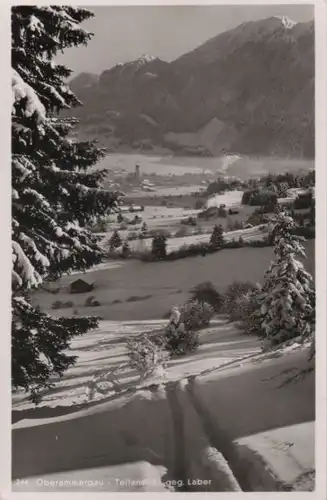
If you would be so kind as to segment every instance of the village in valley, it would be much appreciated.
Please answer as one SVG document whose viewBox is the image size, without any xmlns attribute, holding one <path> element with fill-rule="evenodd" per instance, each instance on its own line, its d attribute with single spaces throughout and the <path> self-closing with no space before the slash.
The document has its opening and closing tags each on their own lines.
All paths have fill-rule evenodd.
<svg viewBox="0 0 327 500">
<path fill-rule="evenodd" d="M 308 97 L 301 131 L 293 130 L 297 100 L 289 111 L 284 132 L 273 133 L 265 155 L 252 139 L 254 132 L 239 125 L 226 90 L 218 119 L 211 118 L 195 132 L 197 113 L 188 115 L 195 129 L 184 131 L 182 117 L 175 132 L 165 128 L 177 106 L 188 111 L 188 91 L 195 103 L 194 84 L 209 64 L 208 78 L 215 72 L 214 63 L 230 72 L 231 68 L 217 48 L 233 43 L 245 52 L 260 43 L 270 55 L 272 36 L 276 52 L 289 48 L 287 36 L 293 36 L 298 60 L 307 62 L 304 41 L 311 48 L 313 21 L 294 23 L 275 16 L 236 26 L 228 44 L 224 30 L 217 38 L 216 58 L 212 63 L 212 40 L 170 64 L 143 56 L 135 61 L 117 64 L 99 76 L 84 73 L 64 85 L 62 67 L 42 62 L 42 50 L 34 40 L 45 36 L 50 54 L 69 32 L 68 46 L 87 42 L 90 36 L 82 28 L 94 14 L 78 7 L 14 7 L 13 12 L 13 268 L 12 402 L 12 489 L 18 492 L 204 492 L 215 491 L 262 492 L 315 491 L 315 363 L 316 293 L 315 288 L 316 182 L 311 121 L 314 103 Z M 37 85 L 25 45 L 33 42 L 35 65 L 49 72 L 47 84 Z M 76 125 L 69 111 L 79 109 L 77 99 L 86 104 Z M 203 121 L 209 104 L 201 101 L 198 113 Z M 54 43 L 50 19 L 55 19 L 59 37 Z M 277 110 L 282 108 L 285 95 L 274 94 Z M 124 91 L 136 96 L 126 108 Z M 174 107 L 170 109 L 172 98 L 161 98 L 166 89 L 174 96 Z M 287 92 L 300 93 L 297 79 Z M 249 105 L 237 111 L 244 121 Z M 113 108 L 103 112 L 106 98 Z M 59 112 L 56 118 L 51 111 L 57 105 Z M 309 93 L 306 78 L 303 92 Z M 259 120 L 262 112 L 252 113 Z"/>
</svg>

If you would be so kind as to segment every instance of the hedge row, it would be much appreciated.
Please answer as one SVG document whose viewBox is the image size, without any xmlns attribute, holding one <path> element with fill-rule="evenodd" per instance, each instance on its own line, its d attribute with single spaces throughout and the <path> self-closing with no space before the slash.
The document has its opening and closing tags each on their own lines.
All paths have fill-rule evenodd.
<svg viewBox="0 0 327 500">
<path fill-rule="evenodd" d="M 272 237 L 266 236 L 259 240 L 244 240 L 241 236 L 239 239 L 224 241 L 224 245 L 218 248 L 213 246 L 208 243 L 200 243 L 188 245 L 184 245 L 178 249 L 170 252 L 163 258 L 159 259 L 162 261 L 174 261 L 180 259 L 202 255 L 203 256 L 217 252 L 224 249 L 236 249 L 246 247 L 252 247 L 259 248 L 273 246 Z M 118 253 L 114 252 L 107 256 L 110 258 L 128 258 L 140 260 L 143 262 L 152 262 L 160 260 L 149 251 L 135 252 L 132 251 L 128 257 L 123 257 Z M 315 226 L 301 226 L 303 227 L 298 227 L 294 230 L 294 234 L 305 237 L 307 239 L 311 239 L 315 238 Z"/>
<path fill-rule="evenodd" d="M 259 240 L 245 240 L 241 238 L 234 240 L 225 241 L 222 247 L 217 248 L 207 243 L 201 243 L 188 245 L 184 245 L 177 250 L 175 250 L 167 254 L 163 261 L 172 261 L 189 257 L 202 255 L 203 256 L 217 252 L 224 249 L 236 249 L 246 247 L 262 248 L 265 247 L 273 246 L 273 242 L 271 236 L 266 236 Z M 315 227 L 303 227 L 305 226 L 296 228 L 294 234 L 305 237 L 307 239 L 315 238 Z M 149 252 L 148 252 L 140 257 L 143 262 L 152 262 L 158 260 Z"/>
<path fill-rule="evenodd" d="M 159 259 L 162 261 L 172 261 L 189 257 L 198 256 L 200 255 L 205 256 L 208 254 L 212 254 L 224 249 L 234 249 L 246 247 L 264 247 L 273 245 L 266 237 L 262 240 L 245 241 L 241 239 L 237 240 L 232 240 L 225 242 L 223 246 L 219 248 L 213 246 L 208 243 L 201 243 L 188 245 L 184 245 L 177 250 L 168 253 L 165 258 Z M 152 262 L 157 260 L 153 254 L 149 252 L 145 252 L 141 257 L 142 262 Z"/>
</svg>

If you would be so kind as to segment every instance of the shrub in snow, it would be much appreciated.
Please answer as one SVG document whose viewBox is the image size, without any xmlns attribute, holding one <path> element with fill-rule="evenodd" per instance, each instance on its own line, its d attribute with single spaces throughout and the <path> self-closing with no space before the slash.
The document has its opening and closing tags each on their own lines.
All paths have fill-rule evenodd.
<svg viewBox="0 0 327 500">
<path fill-rule="evenodd" d="M 144 380 L 164 375 L 165 370 L 169 355 L 162 345 L 158 342 L 151 340 L 147 334 L 143 334 L 143 335 L 131 338 L 127 340 L 127 353 L 129 360 L 129 366 L 137 371 Z"/>
<path fill-rule="evenodd" d="M 165 334 L 165 349 L 169 352 L 171 356 L 178 356 L 187 354 L 195 351 L 199 345 L 199 335 L 197 331 L 191 330 L 187 330 L 183 324 L 177 328 L 173 325 L 169 325 L 166 329 Z"/>
<path fill-rule="evenodd" d="M 62 306 L 62 302 L 58 300 L 56 302 L 55 300 L 52 304 L 52 309 L 60 309 Z"/>
<path fill-rule="evenodd" d="M 192 352 L 199 346 L 199 338 L 198 331 L 202 328 L 208 326 L 212 317 L 214 312 L 212 307 L 208 304 L 204 302 L 200 302 L 196 300 L 191 300 L 178 308 L 178 322 L 170 322 L 165 332 L 165 348 L 173 355 L 183 355 L 187 353 Z"/>
<path fill-rule="evenodd" d="M 100 302 L 96 300 L 95 296 L 91 296 L 87 298 L 84 305 L 87 307 L 93 307 L 100 306 Z"/>
<path fill-rule="evenodd" d="M 233 321 L 239 319 L 239 303 L 246 294 L 251 293 L 255 293 L 259 286 L 250 282 L 234 282 L 230 285 L 229 285 L 224 295 L 224 299 L 222 307 L 221 312 L 228 315 L 230 320 Z"/>
<path fill-rule="evenodd" d="M 197 300 L 190 300 L 183 305 L 180 309 L 181 315 L 181 321 L 185 326 L 187 330 L 195 331 L 208 326 L 212 317 L 214 312 L 212 307 L 208 304 L 204 302 L 200 302 Z"/>
<path fill-rule="evenodd" d="M 167 248 L 166 250 L 167 244 L 167 239 L 165 235 L 161 234 L 156 234 L 158 235 L 155 235 L 152 241 L 152 251 L 151 249 L 152 254 L 157 260 L 161 260 L 165 258 L 167 254 Z"/>
<path fill-rule="evenodd" d="M 186 226 L 180 228 L 176 231 L 174 236 L 177 238 L 181 237 L 185 237 L 185 236 L 189 235 L 189 230 Z"/>
<path fill-rule="evenodd" d="M 258 305 L 259 295 L 261 291 L 260 285 L 258 284 L 256 289 L 246 292 L 236 298 L 235 303 L 235 308 L 230 318 L 231 319 L 236 322 L 238 326 L 244 333 L 258 336 L 262 338 L 264 334 L 261 328 L 260 322 L 255 314 L 258 310 Z"/>
<path fill-rule="evenodd" d="M 274 248 L 275 258 L 265 275 L 260 301 L 260 308 L 256 316 L 266 337 L 267 342 L 271 345 L 276 345 L 290 339 L 297 337 L 304 339 L 313 339 L 315 334 L 315 289 L 312 276 L 305 269 L 298 257 L 306 257 L 305 251 L 300 238 L 292 233 L 295 226 L 294 220 L 285 212 L 281 212 L 275 216 L 274 239 Z"/>
<path fill-rule="evenodd" d="M 102 189 L 101 184 L 107 172 L 89 169 L 107 153 L 92 142 L 72 141 L 67 137 L 76 122 L 55 112 L 81 104 L 65 83 L 72 72 L 63 65 L 55 63 L 56 54 L 67 48 L 85 44 L 92 36 L 79 26 L 94 14 L 86 10 L 70 6 L 52 6 L 18 5 L 11 8 L 12 45 L 11 58 L 12 66 L 12 201 L 12 388 L 22 388 L 29 392 L 34 401 L 38 399 L 43 387 L 49 385 L 50 377 L 61 374 L 76 361 L 65 353 L 72 336 L 80 335 L 97 326 L 97 318 L 54 318 L 42 313 L 31 305 L 28 292 L 41 284 L 44 278 L 55 280 L 67 272 L 84 270 L 101 261 L 102 255 L 95 237 L 88 229 L 100 215 L 105 214 L 116 205 L 116 195 Z"/>
<path fill-rule="evenodd" d="M 58 309 L 65 308 L 69 308 L 74 307 L 74 303 L 72 301 L 64 302 L 58 301 L 54 301 L 56 302 L 53 302 L 52 306 L 51 306 L 53 310 Z"/>
<path fill-rule="evenodd" d="M 191 297 L 193 301 L 195 301 L 207 303 L 213 308 L 216 313 L 221 309 L 223 302 L 223 296 L 219 293 L 214 285 L 209 281 L 200 284 L 194 287 L 191 291 Z"/>
<path fill-rule="evenodd" d="M 178 249 L 170 252 L 167 255 L 165 260 L 171 260 L 171 261 L 183 258 L 200 255 L 205 256 L 209 253 L 212 253 L 216 251 L 213 247 L 208 244 L 210 243 L 197 243 L 199 244 L 183 245 Z"/>
</svg>

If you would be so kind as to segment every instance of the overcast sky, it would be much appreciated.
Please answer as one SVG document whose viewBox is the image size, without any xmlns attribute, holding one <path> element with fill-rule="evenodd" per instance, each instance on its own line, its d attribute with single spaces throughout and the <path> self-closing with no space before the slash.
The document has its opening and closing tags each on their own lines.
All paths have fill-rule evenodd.
<svg viewBox="0 0 327 500">
<path fill-rule="evenodd" d="M 115 7 L 108 6 L 88 7 L 96 16 L 81 25 L 95 35 L 86 47 L 68 49 L 57 61 L 63 63 L 78 73 L 85 71 L 99 73 L 113 66 L 118 62 L 126 62 L 139 58 L 143 53 L 159 57 L 166 61 L 170 61 L 195 48 L 204 42 L 220 33 L 247 21 L 261 19 L 276 15 L 285 15 L 297 22 L 310 21 L 314 16 L 312 5 L 243 5 L 231 6 L 147 6 L 131 7 L 127 6 Z"/>
</svg>

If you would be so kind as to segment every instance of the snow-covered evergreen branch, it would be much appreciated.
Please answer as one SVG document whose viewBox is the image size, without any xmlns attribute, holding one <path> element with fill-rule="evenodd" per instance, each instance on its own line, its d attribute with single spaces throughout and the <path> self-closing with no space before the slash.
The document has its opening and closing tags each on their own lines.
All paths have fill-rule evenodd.
<svg viewBox="0 0 327 500">
<path fill-rule="evenodd" d="M 94 236 L 87 229 L 90 220 L 113 209 L 116 204 L 116 194 L 102 190 L 101 185 L 105 172 L 89 169 L 106 154 L 105 150 L 97 147 L 94 142 L 71 141 L 68 135 L 77 120 L 61 118 L 58 112 L 62 109 L 79 105 L 79 101 L 65 83 L 71 72 L 67 67 L 55 63 L 56 53 L 68 47 L 86 44 L 91 36 L 79 24 L 93 15 L 87 10 L 73 7 L 24 5 L 12 7 L 12 220 L 13 346 L 13 386 L 31 390 L 34 398 L 53 373 L 62 373 L 74 360 L 62 352 L 71 337 L 85 332 L 96 325 L 96 319 L 88 318 L 55 319 L 43 314 L 30 304 L 27 292 L 40 285 L 44 279 L 57 278 L 67 272 L 86 269 L 101 261 L 101 251 Z"/>
</svg>

